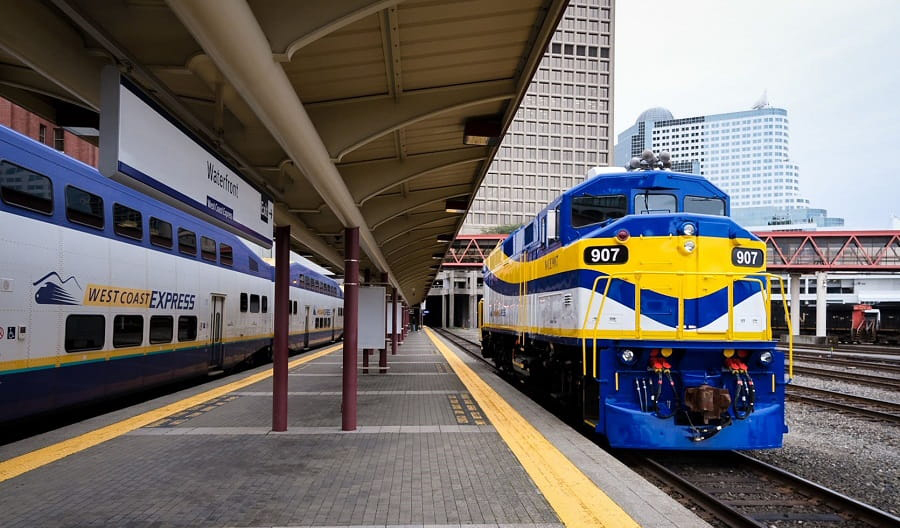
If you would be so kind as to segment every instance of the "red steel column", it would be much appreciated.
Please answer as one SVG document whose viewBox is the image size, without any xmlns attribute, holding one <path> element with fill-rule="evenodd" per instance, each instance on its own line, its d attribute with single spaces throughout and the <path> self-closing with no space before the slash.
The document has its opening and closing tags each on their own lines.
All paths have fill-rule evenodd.
<svg viewBox="0 0 900 528">
<path fill-rule="evenodd" d="M 380 373 L 385 373 L 387 365 L 387 347 L 385 343 L 385 346 L 379 350 L 379 367 L 381 367 Z M 388 277 L 386 273 L 381 273 L 381 282 L 387 284 L 388 280 Z M 390 307 L 386 303 L 385 316 L 385 321 L 390 308 Z M 385 335 L 387 335 L 387 328 L 385 328 Z"/>
<path fill-rule="evenodd" d="M 369 360 L 372 349 L 368 348 L 363 349 L 363 373 L 368 375 Z M 364 271 L 364 281 L 368 286 L 371 282 L 371 270 L 367 268 Z"/>
<path fill-rule="evenodd" d="M 392 304 L 391 308 L 392 312 L 391 352 L 392 355 L 396 355 L 398 343 L 398 330 L 397 289 L 392 287 Z"/>
<path fill-rule="evenodd" d="M 359 288 L 358 280 L 359 272 L 359 228 L 345 228 L 344 308 L 343 374 L 342 421 L 342 430 L 347 431 L 357 430 L 357 359 Z"/>
<path fill-rule="evenodd" d="M 275 226 L 275 250 L 276 264 L 275 274 L 273 366 L 273 420 L 272 431 L 277 432 L 283 432 L 287 430 L 287 396 L 288 374 L 287 370 L 288 354 L 289 312 L 290 256 L 290 226 Z"/>
</svg>

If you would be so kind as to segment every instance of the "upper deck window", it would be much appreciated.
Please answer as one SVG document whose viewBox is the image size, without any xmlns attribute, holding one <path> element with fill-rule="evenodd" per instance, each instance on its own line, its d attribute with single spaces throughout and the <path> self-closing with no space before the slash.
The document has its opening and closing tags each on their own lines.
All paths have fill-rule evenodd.
<svg viewBox="0 0 900 528">
<path fill-rule="evenodd" d="M 140 212 L 134 209 L 115 203 L 113 208 L 114 224 L 114 231 L 119 235 L 140 240 L 142 239 L 143 231 L 142 216 Z"/>
<path fill-rule="evenodd" d="M 104 220 L 103 199 L 99 196 L 68 185 L 65 190 L 66 210 L 66 216 L 72 222 L 100 229 L 104 227 Z"/>
<path fill-rule="evenodd" d="M 721 216 L 725 216 L 725 203 L 723 199 L 714 197 L 685 196 L 684 203 L 684 212 Z"/>
<path fill-rule="evenodd" d="M 47 177 L 2 160 L 0 164 L 0 197 L 4 203 L 46 214 L 52 214 L 53 210 L 52 181 Z"/>
<path fill-rule="evenodd" d="M 197 244 L 196 234 L 193 232 L 182 228 L 178 228 L 179 250 L 181 253 L 196 256 Z"/>
<path fill-rule="evenodd" d="M 635 196 L 634 203 L 634 208 L 635 214 L 667 214 L 677 212 L 677 200 L 675 196 L 670 194 L 652 194 L 648 192 L 644 192 Z"/>
<path fill-rule="evenodd" d="M 172 224 L 154 217 L 150 217 L 149 221 L 150 237 L 151 243 L 158 246 L 172 249 L 173 243 Z"/>
<path fill-rule="evenodd" d="M 216 242 L 212 239 L 201 235 L 201 255 L 204 260 L 215 262 L 217 257 L 216 246 Z"/>
<path fill-rule="evenodd" d="M 627 214 L 627 198 L 623 195 L 606 195 L 600 196 L 585 195 L 572 198 L 572 226 L 577 228 L 602 222 L 607 220 L 621 218 Z"/>
</svg>

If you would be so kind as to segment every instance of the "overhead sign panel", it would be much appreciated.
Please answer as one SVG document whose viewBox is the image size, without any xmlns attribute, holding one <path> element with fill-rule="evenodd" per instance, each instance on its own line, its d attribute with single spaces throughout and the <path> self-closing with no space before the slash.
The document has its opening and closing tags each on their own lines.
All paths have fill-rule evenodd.
<svg viewBox="0 0 900 528">
<path fill-rule="evenodd" d="M 255 243 L 268 247 L 272 245 L 274 205 L 270 199 L 241 177 L 238 171 L 204 144 L 112 67 L 103 70 L 101 102 L 100 172 L 107 176 L 187 212 L 199 216 Z"/>
</svg>

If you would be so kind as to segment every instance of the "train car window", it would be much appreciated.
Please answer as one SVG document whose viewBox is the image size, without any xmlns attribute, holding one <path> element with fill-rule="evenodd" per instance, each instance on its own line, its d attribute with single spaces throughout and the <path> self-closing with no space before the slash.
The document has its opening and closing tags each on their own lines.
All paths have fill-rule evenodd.
<svg viewBox="0 0 900 528">
<path fill-rule="evenodd" d="M 137 315 L 118 315 L 114 317 L 113 328 L 113 346 L 117 348 L 123 347 L 138 346 L 143 342 L 143 327 L 144 321 L 143 316 Z"/>
<path fill-rule="evenodd" d="M 240 312 L 247 312 L 248 310 L 248 294 L 246 293 L 241 293 L 240 296 Z"/>
<path fill-rule="evenodd" d="M 78 352 L 94 350 L 99 350 L 103 348 L 105 339 L 105 317 L 102 315 L 69 315 L 66 320 L 65 337 L 64 344 L 66 352 Z"/>
<path fill-rule="evenodd" d="M 197 337 L 197 316 L 180 316 L 178 320 L 178 342 L 187 341 L 194 341 Z"/>
<path fill-rule="evenodd" d="M 249 269 L 254 272 L 258 272 L 259 270 L 258 263 L 252 257 L 248 257 L 248 261 Z"/>
<path fill-rule="evenodd" d="M 250 294 L 250 300 L 249 311 L 252 313 L 260 313 L 260 296 L 255 294 Z"/>
<path fill-rule="evenodd" d="M 721 216 L 725 216 L 725 203 L 723 199 L 714 197 L 690 196 L 685 196 L 683 212 Z"/>
<path fill-rule="evenodd" d="M 150 240 L 153 245 L 171 249 L 173 246 L 173 239 L 172 224 L 151 216 L 149 220 Z"/>
<path fill-rule="evenodd" d="M 103 199 L 99 196 L 82 190 L 72 186 L 67 186 L 65 190 L 66 210 L 66 217 L 72 222 L 100 229 L 104 228 L 104 222 Z"/>
<path fill-rule="evenodd" d="M 292 312 L 295 316 L 298 312 L 298 303 L 297 301 L 293 301 L 292 304 Z"/>
<path fill-rule="evenodd" d="M 220 263 L 224 265 L 231 266 L 233 265 L 233 248 L 229 245 L 221 243 L 219 247 Z"/>
<path fill-rule="evenodd" d="M 178 230 L 179 246 L 179 252 L 189 255 L 196 256 L 197 244 L 196 234 L 193 232 L 180 227 Z"/>
<path fill-rule="evenodd" d="M 527 246 L 531 244 L 534 240 L 534 223 L 530 223 L 525 227 L 524 238 L 524 244 Z"/>
<path fill-rule="evenodd" d="M 215 262 L 217 258 L 216 249 L 216 242 L 212 239 L 201 235 L 201 255 L 204 260 Z"/>
<path fill-rule="evenodd" d="M 159 344 L 172 342 L 174 329 L 174 318 L 171 316 L 151 316 L 150 320 L 149 335 L 149 340 L 150 344 Z"/>
<path fill-rule="evenodd" d="M 576 228 L 599 223 L 607 220 L 621 218 L 627 214 L 627 200 L 625 195 L 606 195 L 600 196 L 585 195 L 572 198 L 571 208 L 572 226 Z"/>
<path fill-rule="evenodd" d="M 5 203 L 49 215 L 53 213 L 53 204 L 52 181 L 47 177 L 3 160 L 0 164 L 0 198 Z"/>
<path fill-rule="evenodd" d="M 268 311 L 268 297 L 264 295 L 261 299 L 261 312 L 263 313 L 267 313 Z"/>
<path fill-rule="evenodd" d="M 643 192 L 634 196 L 634 208 L 635 214 L 665 214 L 677 212 L 677 200 L 675 196 L 670 194 L 655 194 L 647 192 Z"/>
<path fill-rule="evenodd" d="M 140 212 L 134 209 L 115 203 L 113 208 L 114 224 L 114 230 L 116 234 L 126 237 L 141 240 L 143 235 L 143 231 L 142 216 Z"/>
</svg>

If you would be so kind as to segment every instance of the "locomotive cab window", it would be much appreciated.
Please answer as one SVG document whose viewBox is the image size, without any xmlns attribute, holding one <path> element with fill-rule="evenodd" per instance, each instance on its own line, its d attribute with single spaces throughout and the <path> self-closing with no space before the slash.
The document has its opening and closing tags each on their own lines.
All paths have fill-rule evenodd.
<svg viewBox="0 0 900 528">
<path fill-rule="evenodd" d="M 725 203 L 723 199 L 714 197 L 690 196 L 685 196 L 683 212 L 702 214 L 721 216 L 725 216 Z"/>
<path fill-rule="evenodd" d="M 151 216 L 149 220 L 150 240 L 153 245 L 170 249 L 173 247 L 172 224 Z"/>
<path fill-rule="evenodd" d="M 193 232 L 183 228 L 179 228 L 178 232 L 179 246 L 179 251 L 184 254 L 196 256 L 197 244 L 196 234 Z"/>
<path fill-rule="evenodd" d="M 115 203 L 113 208 L 114 224 L 114 230 L 116 234 L 126 237 L 141 240 L 143 233 L 142 216 L 140 212 L 134 209 Z"/>
<path fill-rule="evenodd" d="M 634 196 L 634 208 L 635 214 L 667 214 L 677 212 L 677 200 L 675 196 L 670 194 L 659 194 L 647 192 L 643 192 Z"/>
<path fill-rule="evenodd" d="M 102 315 L 69 315 L 66 320 L 65 335 L 65 340 L 64 344 L 66 352 L 78 352 L 94 350 L 99 350 L 103 348 L 105 339 L 105 317 Z"/>
<path fill-rule="evenodd" d="M 584 195 L 582 196 L 573 197 L 571 206 L 572 226 L 577 228 L 602 222 L 608 220 L 621 218 L 627 214 L 627 198 L 623 195 L 608 195 L 602 196 Z"/>
<path fill-rule="evenodd" d="M 66 216 L 68 220 L 74 223 L 80 224 L 99 229 L 104 228 L 104 222 L 103 199 L 99 196 L 72 186 L 67 186 L 65 190 L 66 210 Z"/>
<path fill-rule="evenodd" d="M 53 213 L 53 202 L 52 183 L 50 178 L 2 160 L 0 164 L 0 198 L 5 203 L 49 215 Z"/>
<path fill-rule="evenodd" d="M 113 346 L 117 348 L 124 347 L 137 346 L 141 345 L 143 338 L 143 316 L 137 315 L 118 315 L 114 317 L 113 330 Z"/>
</svg>

